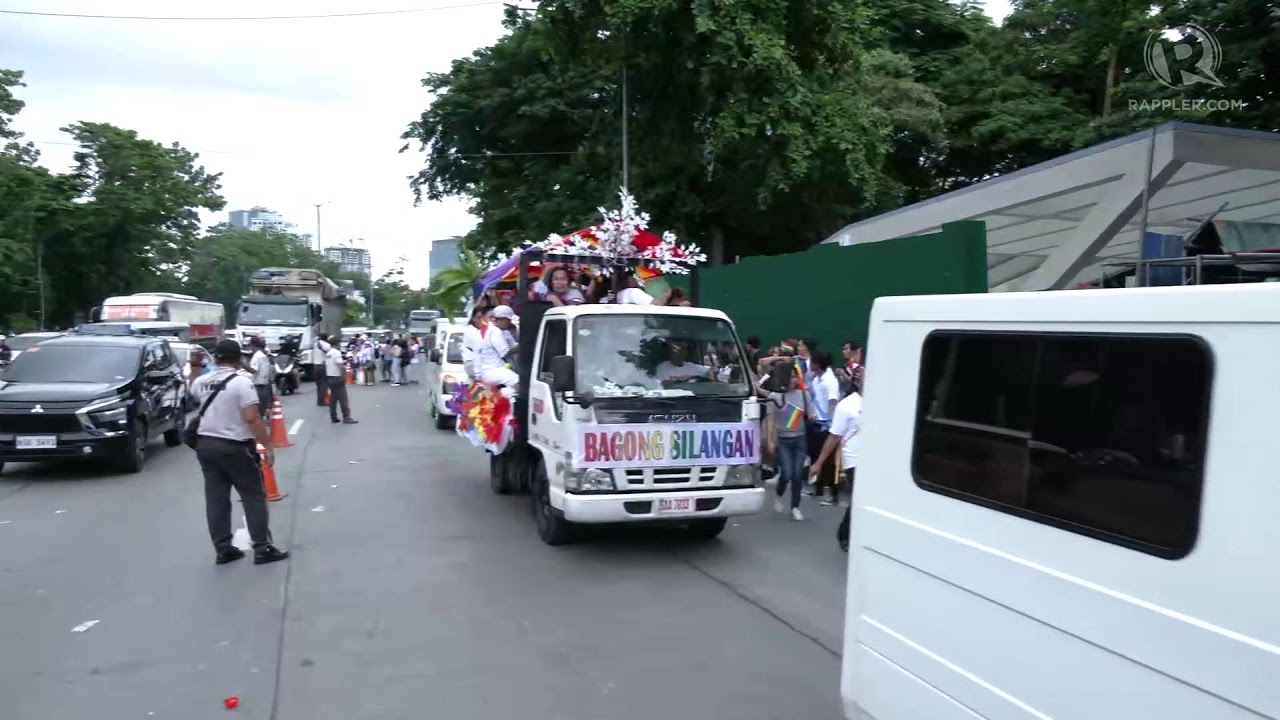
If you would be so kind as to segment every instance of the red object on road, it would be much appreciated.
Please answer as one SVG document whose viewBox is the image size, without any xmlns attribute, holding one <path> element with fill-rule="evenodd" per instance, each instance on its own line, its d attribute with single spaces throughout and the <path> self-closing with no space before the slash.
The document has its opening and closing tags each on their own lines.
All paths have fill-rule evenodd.
<svg viewBox="0 0 1280 720">
<path fill-rule="evenodd" d="M 224 698 L 224 707 L 229 710 L 232 710 L 237 708 L 239 704 L 239 698 L 235 696 Z"/>
</svg>

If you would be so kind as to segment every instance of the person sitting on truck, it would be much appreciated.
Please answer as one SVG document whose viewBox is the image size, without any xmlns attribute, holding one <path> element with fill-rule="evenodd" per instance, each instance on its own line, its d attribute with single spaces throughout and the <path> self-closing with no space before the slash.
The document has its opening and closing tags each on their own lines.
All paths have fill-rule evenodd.
<svg viewBox="0 0 1280 720">
<path fill-rule="evenodd" d="M 462 364 L 469 378 L 477 379 L 478 375 L 475 360 L 485 335 L 488 324 L 488 310 L 483 305 L 476 305 L 472 312 L 467 329 L 463 332 L 462 355 Z"/>
<path fill-rule="evenodd" d="M 516 342 L 512 332 L 515 313 L 509 305 L 500 305 L 492 311 L 492 327 L 483 332 L 483 337 L 476 355 L 475 362 L 479 380 L 487 384 L 501 386 L 505 389 L 514 389 L 520 380 L 518 374 L 507 366 L 508 357 L 516 347 Z"/>
<path fill-rule="evenodd" d="M 573 284 L 570 272 L 565 266 L 559 265 L 548 269 L 544 275 L 545 283 L 542 279 L 534 283 L 529 293 L 529 299 L 535 301 L 548 302 L 555 306 L 578 305 L 586 302 L 583 293 Z"/>
</svg>

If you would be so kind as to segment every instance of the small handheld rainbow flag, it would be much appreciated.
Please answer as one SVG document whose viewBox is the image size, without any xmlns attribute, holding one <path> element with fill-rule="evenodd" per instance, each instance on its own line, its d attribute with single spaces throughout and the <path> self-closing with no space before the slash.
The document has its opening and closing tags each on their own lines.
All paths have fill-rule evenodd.
<svg viewBox="0 0 1280 720">
<path fill-rule="evenodd" d="M 804 413 L 802 409 L 792 404 L 788 403 L 783 413 L 783 419 L 784 427 L 789 430 L 798 430 L 803 427 L 804 419 Z"/>
<path fill-rule="evenodd" d="M 800 358 L 796 358 L 794 362 L 795 373 L 797 380 L 797 389 L 808 391 L 803 364 Z"/>
</svg>

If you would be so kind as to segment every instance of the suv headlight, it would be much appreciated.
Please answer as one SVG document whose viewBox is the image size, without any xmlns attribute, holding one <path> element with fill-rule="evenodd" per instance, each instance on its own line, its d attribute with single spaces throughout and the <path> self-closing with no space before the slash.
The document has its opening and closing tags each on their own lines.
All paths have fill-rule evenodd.
<svg viewBox="0 0 1280 720">
<path fill-rule="evenodd" d="M 754 464 L 746 465 L 730 465 L 726 472 L 724 487 L 757 487 L 761 485 L 761 476 L 759 466 Z"/>
<path fill-rule="evenodd" d="M 455 394 L 461 384 L 455 376 L 451 375 L 444 375 L 442 378 L 442 390 L 444 394 Z"/>
<path fill-rule="evenodd" d="M 86 427 L 107 430 L 117 430 L 125 427 L 128 422 L 128 413 L 131 401 L 127 399 L 112 398 L 88 404 L 76 413 Z"/>
<path fill-rule="evenodd" d="M 611 472 L 607 470 L 595 468 L 587 469 L 575 469 L 571 468 L 566 471 L 565 480 L 565 490 L 569 492 L 578 492 L 587 493 L 591 492 L 612 491 L 616 489 Z"/>
</svg>

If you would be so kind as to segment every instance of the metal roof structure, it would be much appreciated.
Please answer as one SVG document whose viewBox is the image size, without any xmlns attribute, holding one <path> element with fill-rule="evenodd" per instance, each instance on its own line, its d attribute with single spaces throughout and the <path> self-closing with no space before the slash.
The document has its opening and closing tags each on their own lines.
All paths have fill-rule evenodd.
<svg viewBox="0 0 1280 720">
<path fill-rule="evenodd" d="M 1171 123 L 1092 147 L 846 226 L 824 242 L 845 245 L 867 243 L 938 232 L 944 223 L 973 219 L 986 222 L 990 289 L 994 291 L 1063 289 L 1100 279 L 1111 263 L 1137 261 L 1142 237 L 1144 194 L 1148 232 L 1187 236 L 1207 218 L 1240 221 L 1280 222 L 1280 134 L 1184 123 Z"/>
</svg>

